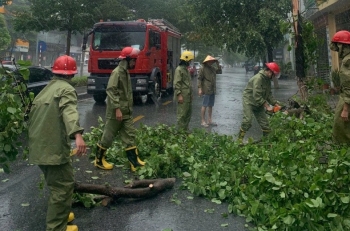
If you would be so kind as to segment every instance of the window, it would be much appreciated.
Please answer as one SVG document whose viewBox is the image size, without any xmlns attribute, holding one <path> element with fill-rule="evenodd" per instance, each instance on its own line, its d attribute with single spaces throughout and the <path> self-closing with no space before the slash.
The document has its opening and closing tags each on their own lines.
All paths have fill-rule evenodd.
<svg viewBox="0 0 350 231">
<path fill-rule="evenodd" d="M 52 74 L 53 75 L 51 71 L 43 68 L 37 67 L 29 67 L 30 74 L 29 77 L 29 83 L 33 83 L 43 81 L 48 81 L 52 78 Z"/>
<path fill-rule="evenodd" d="M 102 50 L 121 51 L 125 47 L 129 46 L 137 48 L 140 50 L 143 50 L 145 45 L 145 36 L 146 32 L 144 28 L 135 26 L 115 25 L 117 26 L 108 26 L 97 28 L 95 29 L 92 44 L 92 48 L 95 50 Z"/>
<path fill-rule="evenodd" d="M 160 35 L 159 33 L 151 30 L 149 32 L 149 49 L 152 49 L 150 48 L 155 47 L 156 49 L 160 49 L 161 40 Z"/>
</svg>

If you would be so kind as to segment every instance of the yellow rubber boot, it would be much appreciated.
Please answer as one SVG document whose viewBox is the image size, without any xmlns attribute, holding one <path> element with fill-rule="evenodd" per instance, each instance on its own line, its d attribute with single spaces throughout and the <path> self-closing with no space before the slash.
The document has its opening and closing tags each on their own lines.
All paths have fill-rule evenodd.
<svg viewBox="0 0 350 231">
<path fill-rule="evenodd" d="M 68 223 L 71 222 L 75 219 L 74 213 L 72 212 L 70 212 L 69 215 L 68 219 Z"/>
<path fill-rule="evenodd" d="M 106 161 L 105 158 L 106 151 L 107 149 L 102 147 L 101 145 L 97 144 L 97 151 L 95 157 L 94 166 L 98 167 L 99 168 L 105 170 L 109 170 L 113 169 L 114 166 Z"/>
<path fill-rule="evenodd" d="M 66 231 L 78 231 L 78 226 L 74 225 L 67 225 Z"/>
<path fill-rule="evenodd" d="M 146 162 L 145 162 L 140 159 L 139 158 L 138 153 L 138 149 L 136 148 L 137 161 L 140 165 L 144 166 Z"/>
<path fill-rule="evenodd" d="M 136 147 L 137 146 L 133 146 L 126 149 L 126 151 L 127 157 L 130 163 L 131 167 L 131 171 L 134 172 L 136 171 L 136 167 L 143 166 L 145 165 L 145 162 L 139 159 L 138 155 L 138 151 Z"/>
</svg>

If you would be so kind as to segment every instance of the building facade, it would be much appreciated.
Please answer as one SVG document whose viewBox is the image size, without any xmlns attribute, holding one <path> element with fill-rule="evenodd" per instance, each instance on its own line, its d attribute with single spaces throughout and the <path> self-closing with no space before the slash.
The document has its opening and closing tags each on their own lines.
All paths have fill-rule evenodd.
<svg viewBox="0 0 350 231">
<path fill-rule="evenodd" d="M 330 82 L 330 72 L 333 70 L 339 69 L 340 61 L 336 52 L 330 51 L 329 46 L 330 41 L 334 34 L 338 31 L 342 30 L 346 30 L 350 31 L 350 0 L 304 0 L 305 8 L 305 17 L 309 20 L 313 22 L 315 28 L 315 32 L 319 41 L 317 64 L 316 67 L 317 72 L 317 76 L 323 79 L 328 82 Z"/>
</svg>

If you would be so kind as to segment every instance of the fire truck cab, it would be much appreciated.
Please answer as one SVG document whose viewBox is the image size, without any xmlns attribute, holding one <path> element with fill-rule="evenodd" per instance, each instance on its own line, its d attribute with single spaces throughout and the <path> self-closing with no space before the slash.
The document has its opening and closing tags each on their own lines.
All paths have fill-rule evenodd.
<svg viewBox="0 0 350 231">
<path fill-rule="evenodd" d="M 91 34 L 90 41 L 88 68 L 90 75 L 88 78 L 87 93 L 92 94 L 95 101 L 99 103 L 104 102 L 106 98 L 106 89 L 109 77 L 114 68 L 118 65 L 118 58 L 122 49 L 128 46 L 138 48 L 140 52 L 136 61 L 135 69 L 129 70 L 130 73 L 134 99 L 140 98 L 144 104 L 149 98 L 156 102 L 164 93 L 168 94 L 173 92 L 173 80 L 175 69 L 178 65 L 181 51 L 181 46 L 180 41 L 181 35 L 178 29 L 164 19 L 151 19 L 147 21 L 140 19 L 136 21 L 109 21 L 96 23 L 90 33 L 84 36 L 83 50 L 85 50 L 88 39 Z"/>
</svg>

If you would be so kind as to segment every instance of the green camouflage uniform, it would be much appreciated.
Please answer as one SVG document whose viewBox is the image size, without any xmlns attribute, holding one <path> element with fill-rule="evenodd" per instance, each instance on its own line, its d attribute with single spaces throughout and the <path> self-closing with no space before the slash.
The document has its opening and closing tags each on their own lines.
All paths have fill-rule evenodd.
<svg viewBox="0 0 350 231">
<path fill-rule="evenodd" d="M 339 58 L 342 59 L 342 62 L 339 74 L 340 80 L 340 91 L 339 100 L 335 111 L 335 115 L 333 127 L 333 141 L 340 143 L 345 143 L 350 144 L 350 121 L 342 121 L 341 114 L 343 109 L 344 103 L 348 104 L 350 110 L 350 45 L 343 45 L 339 44 L 340 49 L 339 52 Z"/>
<path fill-rule="evenodd" d="M 118 132 L 120 133 L 120 137 L 125 148 L 130 147 L 135 145 L 135 136 L 136 132 L 134 127 L 132 114 L 133 110 L 133 95 L 131 82 L 130 75 L 127 68 L 128 67 L 128 63 L 125 59 L 120 61 L 118 66 L 114 69 L 110 76 L 106 91 L 107 95 L 106 122 L 103 134 L 102 139 L 99 143 L 105 148 L 109 148 L 112 144 L 114 139 Z M 120 108 L 122 115 L 122 121 L 118 121 L 116 118 L 116 108 Z"/>
<path fill-rule="evenodd" d="M 182 94 L 184 102 L 180 104 L 179 102 L 177 105 L 177 123 L 178 129 L 188 130 L 189 126 L 189 123 L 191 119 L 192 111 L 192 101 L 193 93 L 190 73 L 185 65 L 180 65 L 176 68 L 175 72 L 174 83 L 174 92 L 175 90 L 174 98 L 177 102 L 177 95 Z"/>
<path fill-rule="evenodd" d="M 34 99 L 29 118 L 29 127 L 28 131 L 29 139 L 29 163 L 38 165 L 44 174 L 45 180 L 50 192 L 46 219 L 47 231 L 56 230 L 66 230 L 67 222 L 71 207 L 74 184 L 74 178 L 70 155 L 71 147 L 71 139 L 75 139 L 75 133 L 83 133 L 83 129 L 79 124 L 79 114 L 77 110 L 77 94 L 74 87 L 71 86 L 66 79 L 55 77 Z"/>
<path fill-rule="evenodd" d="M 254 115 L 262 129 L 264 133 L 270 132 L 269 122 L 267 116 L 265 112 L 264 103 L 267 102 L 272 105 L 275 105 L 277 102 L 272 95 L 271 90 L 271 79 L 265 75 L 264 69 L 250 79 L 243 93 L 243 115 L 244 113 L 243 120 L 241 126 L 241 130 L 244 132 L 248 131 L 252 124 L 253 115 Z"/>
</svg>

